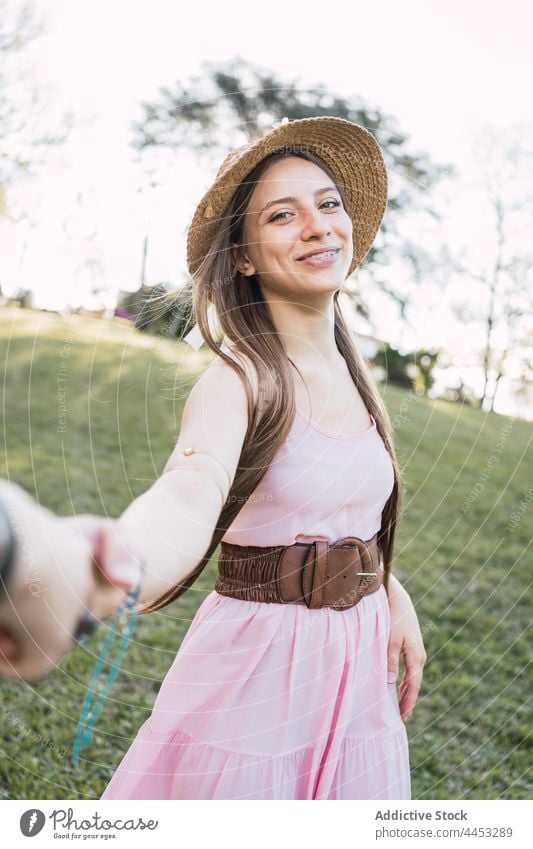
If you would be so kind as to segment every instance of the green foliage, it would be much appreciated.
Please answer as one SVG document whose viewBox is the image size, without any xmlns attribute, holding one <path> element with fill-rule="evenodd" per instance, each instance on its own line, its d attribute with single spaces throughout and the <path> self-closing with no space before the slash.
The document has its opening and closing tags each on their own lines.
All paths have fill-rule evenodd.
<svg viewBox="0 0 533 849">
<path fill-rule="evenodd" d="M 418 393 L 425 394 L 434 383 L 432 372 L 438 361 L 439 353 L 425 349 L 421 349 L 403 354 L 386 342 L 384 346 L 373 358 L 374 363 L 384 369 L 386 376 L 386 381 L 401 387 L 414 389 Z"/>
<path fill-rule="evenodd" d="M 194 324 L 191 307 L 188 297 L 182 297 L 181 290 L 174 290 L 169 284 L 160 283 L 153 286 L 141 286 L 136 292 L 123 292 L 118 301 L 117 306 L 127 311 L 130 315 L 135 317 L 135 327 L 142 331 L 148 331 L 164 336 L 181 339 Z"/>
<path fill-rule="evenodd" d="M 531 678 L 529 521 L 527 496 L 532 466 L 530 424 L 443 401 L 431 401 L 388 384 L 383 392 L 393 427 L 398 456 L 407 487 L 397 539 L 394 571 L 415 603 L 428 656 L 418 702 L 408 723 L 413 799 L 527 799 L 531 797 L 530 682 Z M 0 476 L 14 479 L 59 515 L 86 512 L 116 516 L 160 474 L 178 433 L 183 403 L 191 386 L 212 355 L 166 339 L 152 339 L 118 322 L 101 323 L 74 315 L 68 318 L 16 310 L 0 311 L 0 341 L 7 364 L 4 381 L 6 453 Z M 93 744 L 85 749 L 79 769 L 73 770 L 68 760 L 81 705 L 102 636 L 101 632 L 63 661 L 50 677 L 34 686 L 1 679 L 1 725 L 0 795 L 9 799 L 98 799 L 144 720 L 149 716 L 158 691 L 198 607 L 214 585 L 217 565 L 214 558 L 191 590 L 177 602 L 157 613 L 141 617 L 108 703 L 99 720 Z M 67 430 L 57 432 L 57 375 L 66 360 Z"/>
</svg>

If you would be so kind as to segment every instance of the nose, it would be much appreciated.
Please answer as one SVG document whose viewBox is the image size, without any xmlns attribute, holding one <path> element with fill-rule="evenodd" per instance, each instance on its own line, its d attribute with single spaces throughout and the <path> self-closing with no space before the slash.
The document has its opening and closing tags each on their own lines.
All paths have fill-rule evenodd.
<svg viewBox="0 0 533 849">
<path fill-rule="evenodd" d="M 301 237 L 303 242 L 313 238 L 322 238 L 331 233 L 331 224 L 321 210 L 314 207 L 312 207 L 302 212 L 302 222 Z"/>
</svg>

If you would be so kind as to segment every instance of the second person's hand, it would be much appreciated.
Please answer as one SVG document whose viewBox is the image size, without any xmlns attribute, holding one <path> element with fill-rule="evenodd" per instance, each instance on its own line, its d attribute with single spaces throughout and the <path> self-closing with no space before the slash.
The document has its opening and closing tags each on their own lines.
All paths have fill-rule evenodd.
<svg viewBox="0 0 533 849">
<path fill-rule="evenodd" d="M 101 620 L 113 615 L 125 599 L 127 591 L 134 587 L 140 575 L 140 566 L 129 556 L 114 558 L 117 565 L 112 575 L 102 569 L 104 548 L 109 547 L 115 520 L 88 514 L 61 517 L 39 504 L 20 485 L 0 479 L 0 504 L 14 536 L 15 545 L 12 565 L 5 588 L 0 585 L 0 675 L 31 681 L 40 680 L 52 671 L 61 659 L 77 646 L 79 637 Z"/>
</svg>

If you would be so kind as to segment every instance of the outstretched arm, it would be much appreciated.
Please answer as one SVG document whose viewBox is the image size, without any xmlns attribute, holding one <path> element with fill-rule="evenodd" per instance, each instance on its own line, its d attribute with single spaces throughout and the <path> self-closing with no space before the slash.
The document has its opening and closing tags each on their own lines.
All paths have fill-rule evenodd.
<svg viewBox="0 0 533 849">
<path fill-rule="evenodd" d="M 227 364 L 217 360 L 204 373 L 193 389 L 185 404 L 178 441 L 159 479 L 144 493 L 132 502 L 119 518 L 101 526 L 101 533 L 96 547 L 97 561 L 103 572 L 118 580 L 131 574 L 136 575 L 135 562 L 142 558 L 146 571 L 140 598 L 141 603 L 150 601 L 183 580 L 191 573 L 208 549 L 219 515 L 225 503 L 235 475 L 248 423 L 245 389 L 239 377 Z"/>
<path fill-rule="evenodd" d="M 88 514 L 60 518 L 35 502 L 20 486 L 0 480 L 0 499 L 7 510 L 16 536 L 16 559 L 4 594 L 0 593 L 0 674 L 34 680 L 48 673 L 63 655 L 77 646 L 74 637 L 87 609 L 98 619 L 112 615 L 125 599 L 125 592 L 136 584 L 141 560 L 146 568 L 139 602 L 150 601 L 187 577 L 205 554 L 236 471 L 248 423 L 246 393 L 240 377 L 226 363 L 217 359 L 208 367 L 191 391 L 184 409 L 178 441 L 160 478 L 115 520 Z M 185 448 L 197 449 L 193 454 L 184 453 Z"/>
</svg>

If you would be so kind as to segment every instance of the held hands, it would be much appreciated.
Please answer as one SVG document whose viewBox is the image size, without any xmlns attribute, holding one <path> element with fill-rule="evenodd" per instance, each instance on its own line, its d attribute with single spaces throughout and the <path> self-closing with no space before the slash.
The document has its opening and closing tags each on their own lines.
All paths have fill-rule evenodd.
<svg viewBox="0 0 533 849">
<path fill-rule="evenodd" d="M 403 656 L 404 668 L 402 679 L 399 686 L 400 703 L 399 704 L 401 716 L 404 721 L 409 718 L 417 700 L 423 676 L 423 668 L 427 659 L 417 615 L 409 595 L 397 580 L 391 575 L 389 595 L 390 619 L 391 627 L 388 648 L 388 671 L 390 683 L 398 678 L 400 652 Z"/>
<path fill-rule="evenodd" d="M 100 621 L 112 615 L 124 601 L 127 592 L 136 585 L 140 574 L 140 565 L 120 542 L 115 532 L 115 520 L 88 514 L 60 517 L 38 504 L 23 488 L 11 482 L 0 480 L 0 500 L 7 513 L 15 541 L 14 561 L 4 589 L 0 584 L 0 675 L 31 681 L 39 680 L 52 671 L 63 656 L 76 648 L 79 637 Z"/>
</svg>

